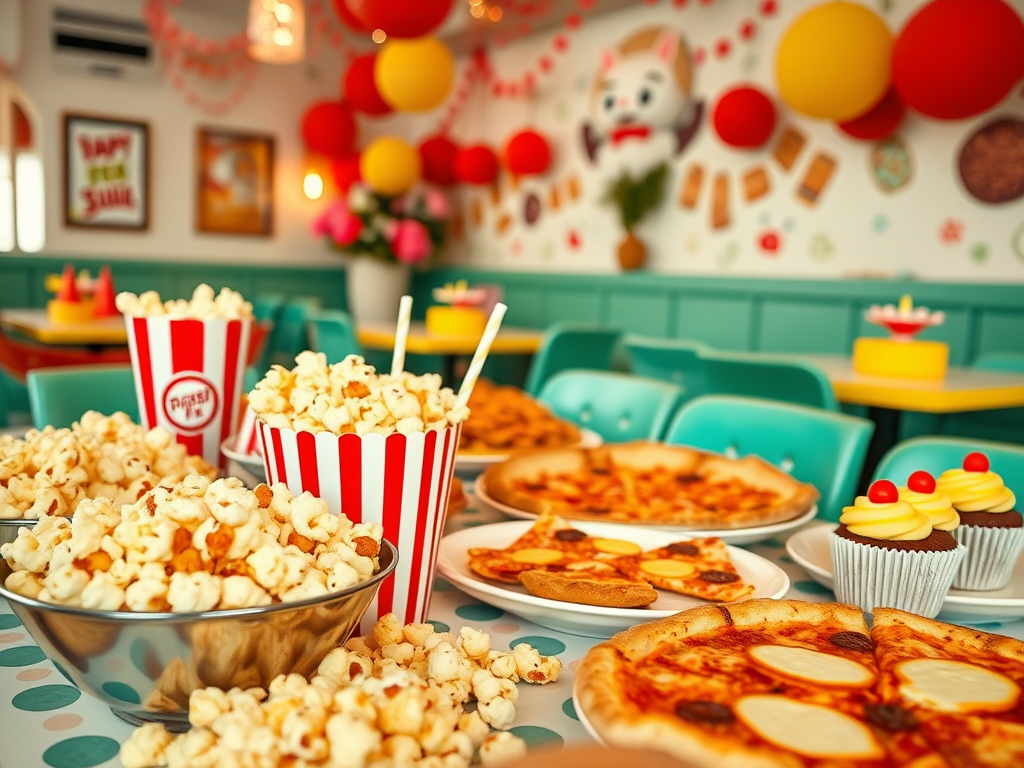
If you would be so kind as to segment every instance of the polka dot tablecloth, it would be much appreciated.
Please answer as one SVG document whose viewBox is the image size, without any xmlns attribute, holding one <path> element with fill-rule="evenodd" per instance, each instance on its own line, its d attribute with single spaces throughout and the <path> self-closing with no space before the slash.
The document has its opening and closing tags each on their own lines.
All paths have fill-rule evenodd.
<svg viewBox="0 0 1024 768">
<path fill-rule="evenodd" d="M 133 728 L 115 717 L 106 707 L 75 688 L 32 641 L 5 601 L 0 600 L 0 765 L 4 768 L 88 768 L 92 766 L 119 766 L 118 749 Z M 551 746 L 591 740 L 577 718 L 571 698 L 574 673 L 587 650 L 599 641 L 549 630 L 467 596 L 442 578 L 437 578 L 430 619 L 439 632 L 470 625 L 490 633 L 494 649 L 528 642 L 545 655 L 557 654 L 564 665 L 559 681 L 543 686 L 521 684 L 514 732 L 532 746 Z M 812 601 L 831 601 L 834 594 L 810 579 L 786 554 L 782 541 L 770 540 L 746 548 L 779 564 L 788 573 L 793 585 L 786 597 Z M 501 515 L 473 506 L 449 520 L 448 531 L 506 520 Z M 975 625 L 983 629 L 1024 639 L 1024 620 L 1011 623 L 989 623 Z"/>
</svg>

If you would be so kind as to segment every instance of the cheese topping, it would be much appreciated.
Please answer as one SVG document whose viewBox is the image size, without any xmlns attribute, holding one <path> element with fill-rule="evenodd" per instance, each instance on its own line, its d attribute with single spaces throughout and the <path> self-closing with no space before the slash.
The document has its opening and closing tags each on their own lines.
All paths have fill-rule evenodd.
<svg viewBox="0 0 1024 768">
<path fill-rule="evenodd" d="M 1016 683 L 1000 673 L 964 662 L 938 659 L 914 659 L 901 662 L 895 666 L 894 670 L 901 683 L 898 690 L 907 699 L 930 709 L 947 712 L 999 712 L 1014 708 L 1022 692 Z"/>
<path fill-rule="evenodd" d="M 859 760 L 882 759 L 885 753 L 867 726 L 842 713 L 822 706 L 797 702 L 778 695 L 754 695 L 740 698 L 733 707 L 735 714 L 761 738 L 777 746 L 810 758 Z"/>
<path fill-rule="evenodd" d="M 992 471 L 976 472 L 958 468 L 945 471 L 937 480 L 937 491 L 949 497 L 955 509 L 962 512 L 978 512 L 1000 513 L 1011 511 L 1015 504 L 1015 494 L 1006 487 L 1001 477 Z"/>
<path fill-rule="evenodd" d="M 911 490 L 906 487 L 900 487 L 898 491 L 900 500 L 908 502 L 917 510 L 927 515 L 932 524 L 933 528 L 945 531 L 951 531 L 958 527 L 960 519 L 949 497 L 937 490 L 931 493 L 924 493 Z"/>
<path fill-rule="evenodd" d="M 932 525 L 926 513 L 917 510 L 906 501 L 875 503 L 866 496 L 858 496 L 853 506 L 844 507 L 840 520 L 853 534 L 874 539 L 896 541 L 916 541 L 926 539 L 932 532 Z"/>
<path fill-rule="evenodd" d="M 528 548 L 512 552 L 509 559 L 519 563 L 539 565 L 554 563 L 564 558 L 564 554 L 556 550 L 544 548 Z"/>
<path fill-rule="evenodd" d="M 794 678 L 825 684 L 838 686 L 861 687 L 868 686 L 874 681 L 875 675 L 870 669 L 855 661 L 842 657 L 803 648 L 774 645 L 760 645 L 750 648 L 749 653 L 753 660 L 768 668 Z"/>
<path fill-rule="evenodd" d="M 604 553 L 624 556 L 638 554 L 642 552 L 642 548 L 635 543 L 617 539 L 597 538 L 592 540 L 597 550 Z"/>
<path fill-rule="evenodd" d="M 643 561 L 640 566 L 641 570 L 655 577 L 670 578 L 685 578 L 690 576 L 695 573 L 697 569 L 692 564 L 666 559 L 654 559 L 656 560 Z"/>
</svg>

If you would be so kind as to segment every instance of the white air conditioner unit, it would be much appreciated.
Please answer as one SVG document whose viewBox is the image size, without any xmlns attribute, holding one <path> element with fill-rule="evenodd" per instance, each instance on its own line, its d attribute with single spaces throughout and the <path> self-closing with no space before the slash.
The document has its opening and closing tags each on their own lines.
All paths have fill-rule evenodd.
<svg viewBox="0 0 1024 768">
<path fill-rule="evenodd" d="M 110 78 L 154 79 L 158 73 L 158 54 L 146 24 L 141 18 L 100 13 L 93 10 L 57 4 L 52 10 L 50 30 L 51 57 L 55 67 L 80 73 Z"/>
</svg>

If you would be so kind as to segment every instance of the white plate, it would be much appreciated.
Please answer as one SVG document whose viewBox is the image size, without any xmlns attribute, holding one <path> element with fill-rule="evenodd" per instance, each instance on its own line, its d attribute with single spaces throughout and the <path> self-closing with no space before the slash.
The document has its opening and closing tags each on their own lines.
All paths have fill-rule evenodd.
<svg viewBox="0 0 1024 768">
<path fill-rule="evenodd" d="M 233 449 L 237 437 L 231 436 L 224 441 L 221 445 L 221 451 L 224 456 L 230 460 L 236 462 L 262 482 L 266 482 L 266 472 L 264 463 L 262 457 L 241 453 Z"/>
<path fill-rule="evenodd" d="M 437 564 L 438 572 L 462 590 L 482 601 L 548 628 L 577 635 L 606 638 L 618 632 L 641 623 L 670 616 L 683 610 L 709 604 L 704 600 L 660 590 L 658 600 L 648 608 L 624 609 L 584 605 L 533 596 L 522 586 L 485 581 L 468 567 L 467 551 L 473 547 L 505 548 L 531 528 L 533 523 L 516 521 L 468 528 L 445 536 L 441 541 Z M 779 599 L 788 591 L 790 583 L 784 571 L 772 562 L 745 550 L 728 547 L 729 556 L 743 580 L 756 588 L 750 598 Z M 592 536 L 626 538 L 648 550 L 693 537 L 649 529 L 632 529 L 624 536 L 622 527 L 612 524 L 573 521 L 573 525 Z"/>
<path fill-rule="evenodd" d="M 950 590 L 943 602 L 939 618 L 951 621 L 966 622 L 1012 621 L 1024 618 L 1024 557 L 1018 561 L 1010 582 L 1004 589 L 987 591 Z M 828 523 L 807 528 L 792 535 L 786 543 L 786 549 L 795 562 L 805 569 L 811 578 L 829 589 L 833 589 L 833 577 L 829 535 L 838 526 Z"/>
<path fill-rule="evenodd" d="M 505 453 L 483 454 L 476 454 L 456 453 L 456 471 L 463 473 L 472 473 L 481 472 L 489 466 L 507 460 L 512 454 Z M 581 439 L 576 445 L 564 447 L 581 448 L 594 448 L 603 444 L 603 438 L 591 430 L 580 428 Z"/>
<path fill-rule="evenodd" d="M 796 528 L 813 519 L 817 513 L 817 505 L 813 505 L 810 510 L 796 518 L 775 524 L 735 529 L 707 530 L 697 529 L 681 526 L 632 523 L 601 523 L 616 526 L 626 526 L 633 530 L 655 531 L 669 533 L 677 537 L 681 534 L 702 537 L 719 537 L 728 544 L 736 545 L 753 543 L 771 538 Z M 474 495 L 484 505 L 509 517 L 526 520 L 536 520 L 537 514 L 512 507 L 492 498 L 487 492 L 483 474 L 475 480 Z"/>
<path fill-rule="evenodd" d="M 607 746 L 603 739 L 597 732 L 587 717 L 578 697 L 576 682 L 579 678 L 575 676 L 572 697 L 573 704 L 578 720 L 590 736 L 599 744 L 603 746 Z"/>
</svg>

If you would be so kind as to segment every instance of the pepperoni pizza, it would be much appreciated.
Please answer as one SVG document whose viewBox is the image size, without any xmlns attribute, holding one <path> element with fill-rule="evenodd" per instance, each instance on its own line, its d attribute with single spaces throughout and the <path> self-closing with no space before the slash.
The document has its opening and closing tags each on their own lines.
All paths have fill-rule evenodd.
<svg viewBox="0 0 1024 768">
<path fill-rule="evenodd" d="M 575 693 L 580 711 L 605 742 L 613 746 L 655 749 L 671 754 L 696 768 L 987 768 L 1024 765 L 1024 642 L 945 624 L 890 609 L 876 610 L 873 630 L 868 630 L 860 610 L 850 605 L 754 600 L 734 605 L 697 608 L 623 632 L 590 650 L 577 672 Z"/>
<path fill-rule="evenodd" d="M 694 529 L 728 529 L 765 525 L 791 519 L 809 510 L 819 496 L 816 490 L 755 456 L 733 459 L 680 446 L 639 442 L 590 448 L 573 448 L 542 450 L 519 455 L 488 469 L 482 477 L 487 493 L 500 502 L 520 510 L 539 514 L 547 510 L 572 519 L 669 525 Z"/>
</svg>

